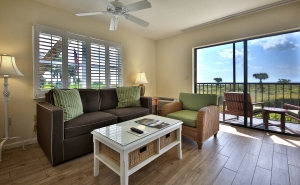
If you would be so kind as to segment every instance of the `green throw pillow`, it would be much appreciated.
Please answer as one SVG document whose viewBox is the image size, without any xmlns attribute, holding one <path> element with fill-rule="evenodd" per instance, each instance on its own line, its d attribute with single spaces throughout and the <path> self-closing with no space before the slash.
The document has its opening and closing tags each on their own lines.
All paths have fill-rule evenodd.
<svg viewBox="0 0 300 185">
<path fill-rule="evenodd" d="M 68 90 L 64 90 L 54 89 L 53 92 L 54 101 L 55 105 L 56 106 L 62 109 L 64 113 L 64 122 L 68 121 L 83 114 L 83 108 L 81 100 L 80 95 L 77 89 Z"/>
<path fill-rule="evenodd" d="M 118 99 L 118 103 L 117 108 L 128 107 L 141 106 L 140 101 L 140 86 L 133 86 L 129 87 L 116 87 L 116 90 Z"/>
</svg>

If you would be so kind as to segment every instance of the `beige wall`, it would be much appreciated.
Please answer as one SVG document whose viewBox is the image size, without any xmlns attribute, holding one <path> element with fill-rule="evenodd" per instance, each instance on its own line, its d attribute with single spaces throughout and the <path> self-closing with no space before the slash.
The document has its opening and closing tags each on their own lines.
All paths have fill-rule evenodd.
<svg viewBox="0 0 300 185">
<path fill-rule="evenodd" d="M 146 73 L 149 83 L 145 84 L 146 88 L 146 96 L 156 96 L 156 80 L 155 41 L 138 36 L 120 29 L 113 31 L 109 31 L 109 25 L 103 24 L 84 18 L 79 18 L 72 14 L 36 2 L 32 0 L 1 0 L 0 5 L 0 54 L 6 54 L 15 56 L 17 65 L 19 69 L 25 77 L 9 78 L 9 89 L 11 93 L 9 104 L 9 112 L 12 122 L 10 129 L 11 136 L 20 136 L 26 140 L 30 139 L 33 135 L 33 117 L 36 113 L 36 102 L 33 98 L 33 72 L 32 39 L 32 27 L 34 23 L 48 26 L 92 37 L 119 43 L 123 44 L 124 80 L 124 86 L 133 85 L 138 72 L 142 71 Z M 4 99 L 2 95 L 3 87 L 3 78 L 0 78 L 0 90 L 1 94 L 0 99 L 0 139 L 4 134 Z M 13 143 L 18 140 L 12 140 Z"/>
<path fill-rule="evenodd" d="M 195 47 L 237 39 L 263 34 L 275 32 L 289 29 L 300 28 L 300 2 L 274 8 L 226 21 L 220 23 L 195 30 L 157 41 L 156 42 L 156 60 L 157 96 L 162 97 L 178 97 L 180 92 L 192 92 L 192 77 L 193 79 L 192 70 L 192 48 Z"/>
</svg>

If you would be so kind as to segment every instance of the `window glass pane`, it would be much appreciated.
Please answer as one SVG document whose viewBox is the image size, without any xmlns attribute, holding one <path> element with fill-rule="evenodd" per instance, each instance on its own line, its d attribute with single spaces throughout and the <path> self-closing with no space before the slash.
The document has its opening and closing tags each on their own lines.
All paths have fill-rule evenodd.
<svg viewBox="0 0 300 185">
<path fill-rule="evenodd" d="M 55 88 L 62 88 L 62 77 L 63 79 L 62 72 L 62 37 L 50 34 L 40 32 L 39 35 L 39 41 L 38 45 L 39 49 L 39 65 L 38 69 L 39 87 L 40 90 L 47 90 Z"/>
<path fill-rule="evenodd" d="M 106 74 L 105 55 L 105 47 L 106 46 L 93 43 L 91 45 L 91 88 L 95 89 L 104 88 L 106 87 Z"/>
<path fill-rule="evenodd" d="M 248 82 L 250 86 L 249 90 L 254 98 L 254 101 L 264 101 L 266 106 L 283 108 L 284 103 L 298 104 L 299 95 L 298 86 L 300 79 L 300 32 L 294 32 L 292 33 L 282 34 L 274 36 L 265 37 L 257 39 L 248 40 Z"/>
<path fill-rule="evenodd" d="M 83 41 L 76 40 L 72 39 L 69 39 L 68 43 L 68 88 L 86 88 L 86 43 Z"/>
<path fill-rule="evenodd" d="M 121 80 L 122 76 L 121 71 L 121 50 L 122 49 L 110 46 L 109 47 L 109 82 L 110 87 L 115 87 L 120 86 L 122 85 Z"/>
</svg>

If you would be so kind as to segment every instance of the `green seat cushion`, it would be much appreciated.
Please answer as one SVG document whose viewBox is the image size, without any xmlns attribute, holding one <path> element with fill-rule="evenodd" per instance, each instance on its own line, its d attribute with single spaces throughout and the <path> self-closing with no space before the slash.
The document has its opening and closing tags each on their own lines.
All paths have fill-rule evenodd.
<svg viewBox="0 0 300 185">
<path fill-rule="evenodd" d="M 116 87 L 116 91 L 118 99 L 118 103 L 117 108 L 130 107 L 134 107 L 139 106 L 139 107 L 141 106 L 140 101 L 140 86 L 132 86 L 130 87 Z"/>
<path fill-rule="evenodd" d="M 196 123 L 197 115 L 198 111 L 185 110 L 181 110 L 176 112 L 171 113 L 166 116 L 167 117 L 183 121 L 183 125 L 189 126 L 192 127 L 196 127 Z"/>
<path fill-rule="evenodd" d="M 79 92 L 78 91 L 77 89 L 68 90 L 64 90 L 54 89 L 53 92 L 54 101 L 55 105 L 56 106 L 63 110 L 64 116 L 64 122 L 68 121 L 83 114 L 83 107 Z"/>
<path fill-rule="evenodd" d="M 288 114 L 289 114 L 297 118 L 300 118 L 300 114 L 299 116 L 300 111 L 296 110 L 288 110 Z"/>
<path fill-rule="evenodd" d="M 188 110 L 197 111 L 204 107 L 211 105 L 218 105 L 218 98 L 216 94 L 203 94 L 185 93 L 180 93 L 179 98 L 183 105 L 183 108 L 181 109 Z"/>
</svg>

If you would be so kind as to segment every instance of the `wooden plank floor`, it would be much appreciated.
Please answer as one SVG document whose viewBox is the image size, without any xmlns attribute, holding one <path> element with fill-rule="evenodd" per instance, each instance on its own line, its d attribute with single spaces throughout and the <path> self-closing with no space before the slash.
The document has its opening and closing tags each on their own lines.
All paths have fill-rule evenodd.
<svg viewBox="0 0 300 185">
<path fill-rule="evenodd" d="M 181 161 L 176 156 L 176 147 L 170 150 L 133 174 L 129 178 L 129 184 L 169 184 L 176 185 L 189 184 L 202 185 L 206 184 L 223 185 L 232 184 L 236 185 L 253 184 L 263 185 L 268 184 L 293 185 L 300 184 L 300 138 L 271 133 L 226 125 L 221 124 L 219 133 L 216 138 L 212 137 L 204 144 L 202 150 L 198 150 L 195 142 L 187 138 L 183 137 L 183 157 Z M 23 151 L 19 148 L 7 150 L 3 152 L 3 160 L 0 164 L 0 184 L 90 184 L 120 184 L 119 176 L 103 164 L 100 164 L 100 170 L 98 178 L 93 176 L 93 154 L 91 153 L 67 162 L 53 168 L 37 143 L 26 146 L 27 150 Z"/>
</svg>

